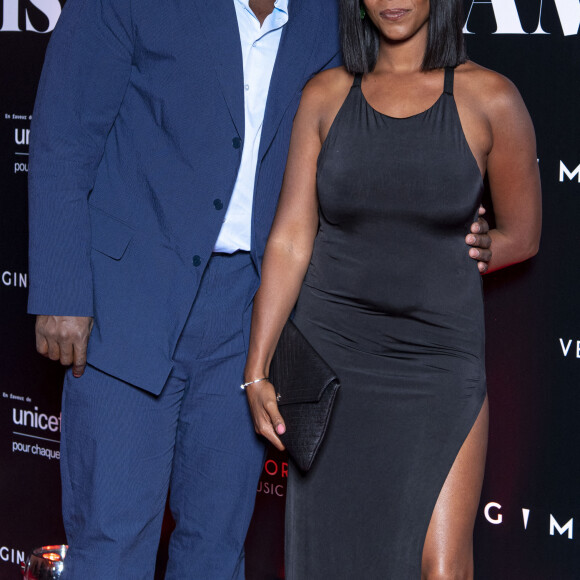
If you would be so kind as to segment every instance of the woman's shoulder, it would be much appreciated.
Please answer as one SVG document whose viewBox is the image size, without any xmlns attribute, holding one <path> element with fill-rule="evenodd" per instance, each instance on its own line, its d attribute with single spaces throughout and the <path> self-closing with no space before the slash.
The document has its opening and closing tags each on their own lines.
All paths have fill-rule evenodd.
<svg viewBox="0 0 580 580">
<path fill-rule="evenodd" d="M 313 77 L 305 86 L 302 95 L 300 105 L 300 111 L 301 115 L 306 115 L 312 120 L 317 122 L 319 126 L 327 126 L 328 120 L 334 117 L 347 96 L 353 81 L 353 75 L 348 72 L 343 66 L 330 69 L 324 70 Z"/>
<path fill-rule="evenodd" d="M 302 99 L 317 102 L 331 101 L 335 97 L 337 98 L 349 91 L 353 81 L 354 76 L 342 66 L 322 71 L 315 75 L 304 87 Z"/>
<path fill-rule="evenodd" d="M 521 106 L 522 100 L 519 91 L 511 80 L 499 73 L 477 64 L 472 61 L 468 61 L 456 68 L 455 83 L 456 91 L 461 93 L 463 97 L 468 99 L 471 103 L 490 115 L 496 113 L 505 112 Z"/>
</svg>

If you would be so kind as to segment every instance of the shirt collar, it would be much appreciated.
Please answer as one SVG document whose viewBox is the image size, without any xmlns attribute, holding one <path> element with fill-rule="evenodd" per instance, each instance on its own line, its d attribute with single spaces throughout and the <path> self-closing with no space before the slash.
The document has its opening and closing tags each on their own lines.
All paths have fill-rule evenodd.
<svg viewBox="0 0 580 580">
<path fill-rule="evenodd" d="M 288 14 L 288 6 L 289 0 L 276 0 L 275 3 L 275 9 L 279 10 L 287 14 Z"/>
<path fill-rule="evenodd" d="M 275 0 L 274 6 L 274 10 L 278 10 L 288 15 L 288 6 L 289 0 Z M 250 10 L 249 5 L 249 0 L 235 0 L 240 4 L 244 6 L 248 10 Z"/>
</svg>

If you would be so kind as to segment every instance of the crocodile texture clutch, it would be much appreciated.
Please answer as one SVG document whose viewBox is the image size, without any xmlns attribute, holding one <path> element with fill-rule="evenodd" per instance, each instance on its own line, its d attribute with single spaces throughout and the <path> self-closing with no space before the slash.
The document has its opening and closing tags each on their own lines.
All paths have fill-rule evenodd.
<svg viewBox="0 0 580 580">
<path fill-rule="evenodd" d="M 286 447 L 291 458 L 300 469 L 305 472 L 309 470 L 324 437 L 330 418 L 336 394 L 340 386 L 337 376 L 306 339 L 290 319 L 284 327 L 270 366 L 270 378 L 280 396 L 278 406 L 286 425 L 286 432 L 280 438 Z"/>
</svg>

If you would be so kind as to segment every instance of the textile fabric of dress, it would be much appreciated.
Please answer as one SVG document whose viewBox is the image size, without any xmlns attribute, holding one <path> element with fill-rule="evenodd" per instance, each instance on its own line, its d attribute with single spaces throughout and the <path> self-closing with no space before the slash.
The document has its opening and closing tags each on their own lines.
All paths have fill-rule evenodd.
<svg viewBox="0 0 580 580">
<path fill-rule="evenodd" d="M 464 135 L 453 95 L 453 69 L 447 69 L 443 94 L 430 109 L 407 118 L 392 118 L 373 109 L 366 100 L 357 77 L 325 140 L 318 161 L 317 185 L 320 208 L 320 224 L 311 262 L 297 305 L 295 323 L 338 375 L 341 383 L 329 429 L 314 466 L 306 476 L 291 468 L 288 485 L 286 539 L 286 564 L 288 580 L 353 580 L 420 580 L 423 544 L 435 503 L 449 471 L 480 410 L 486 394 L 482 286 L 476 263 L 469 257 L 464 239 L 476 216 L 483 189 L 481 173 Z"/>
</svg>

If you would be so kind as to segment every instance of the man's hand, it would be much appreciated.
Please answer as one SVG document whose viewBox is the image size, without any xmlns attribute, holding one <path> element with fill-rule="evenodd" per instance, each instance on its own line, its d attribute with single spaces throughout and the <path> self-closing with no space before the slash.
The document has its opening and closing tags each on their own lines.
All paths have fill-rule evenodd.
<svg viewBox="0 0 580 580">
<path fill-rule="evenodd" d="M 93 317 L 60 316 L 38 315 L 36 322 L 36 348 L 39 353 L 66 366 L 72 365 L 73 375 L 78 378 L 84 373 L 86 362 L 86 354 L 88 341 L 93 325 Z"/>
<path fill-rule="evenodd" d="M 471 233 L 467 235 L 465 240 L 468 245 L 473 246 L 469 251 L 469 256 L 478 262 L 478 269 L 482 275 L 487 271 L 492 256 L 491 245 L 491 238 L 488 234 L 489 230 L 489 225 L 486 220 L 482 217 L 485 212 L 484 208 L 480 206 L 478 220 L 472 224 L 470 231 Z"/>
</svg>

